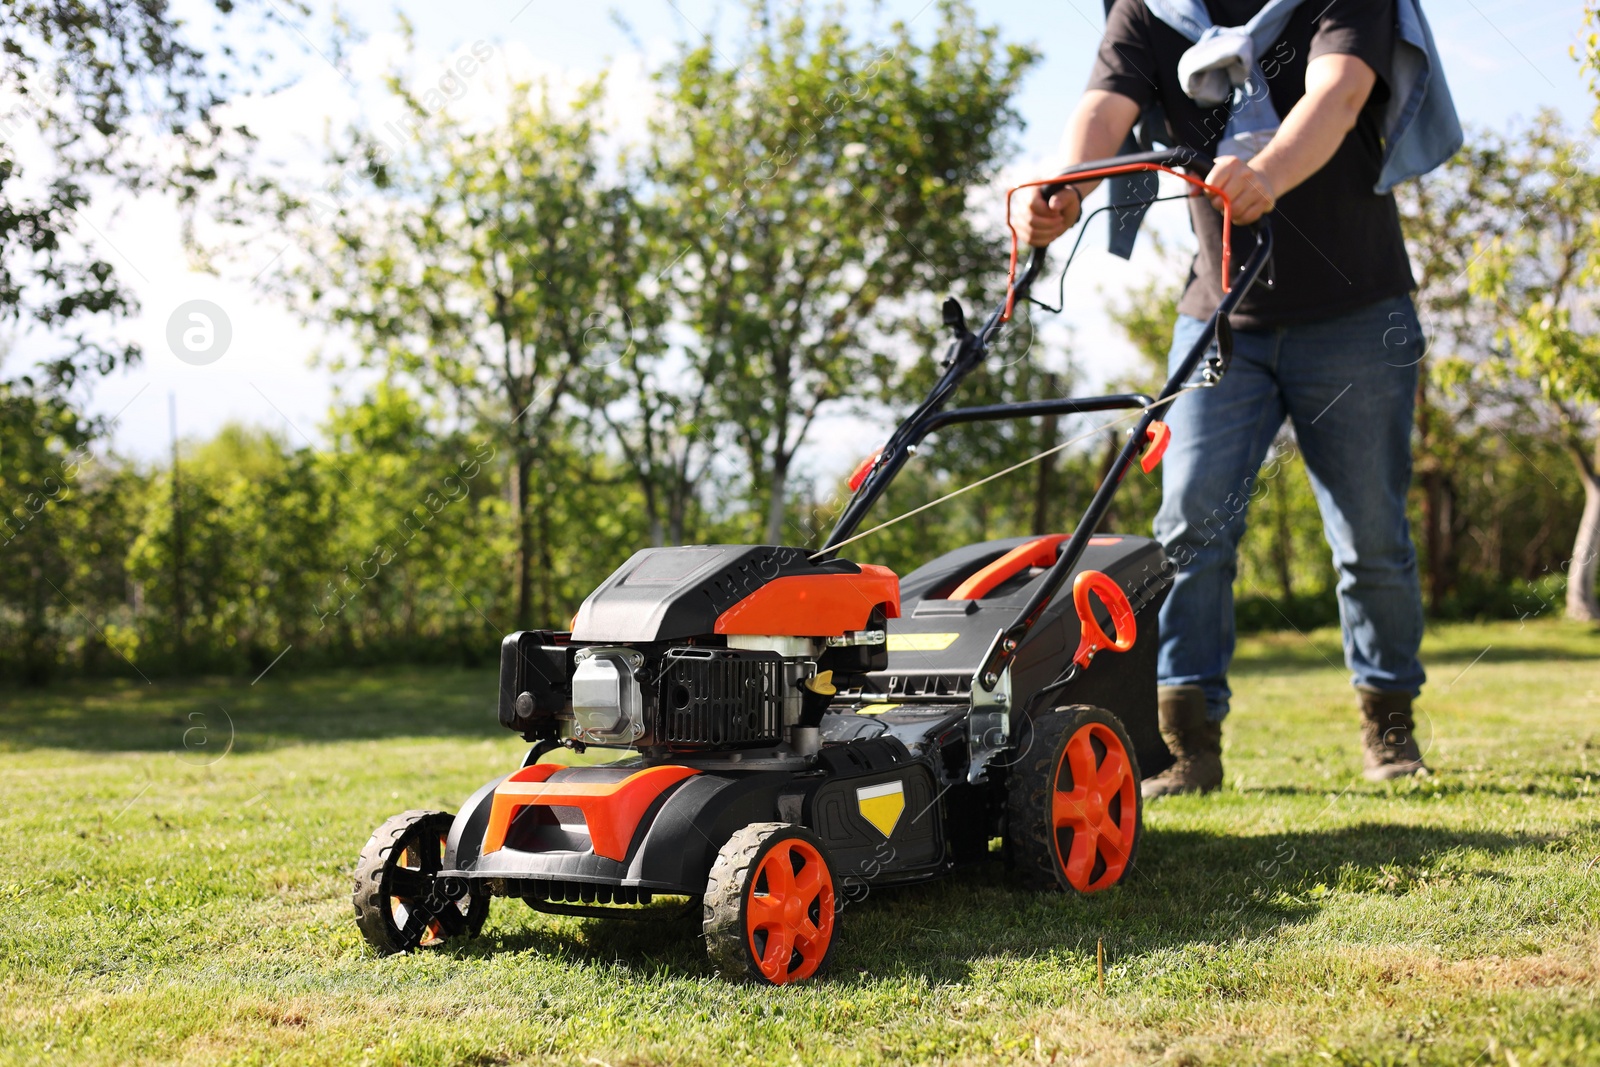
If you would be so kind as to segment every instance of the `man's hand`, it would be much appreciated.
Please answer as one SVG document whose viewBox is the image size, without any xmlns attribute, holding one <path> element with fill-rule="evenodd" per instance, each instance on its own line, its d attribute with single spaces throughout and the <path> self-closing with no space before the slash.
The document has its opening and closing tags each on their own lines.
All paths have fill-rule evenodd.
<svg viewBox="0 0 1600 1067">
<path fill-rule="evenodd" d="M 1067 165 L 1108 157 L 1116 152 L 1139 117 L 1140 105 L 1132 99 L 1107 90 L 1088 90 L 1074 110 L 1063 138 Z M 1039 186 L 1032 190 L 1028 205 L 1015 225 L 1024 244 L 1035 247 L 1044 247 L 1065 233 L 1081 216 L 1082 198 L 1091 194 L 1098 182 L 1078 182 L 1064 189 L 1046 201 Z"/>
<path fill-rule="evenodd" d="M 1016 226 L 1023 243 L 1033 247 L 1045 247 L 1063 234 L 1076 223 L 1081 213 L 1081 198 L 1075 189 L 1069 186 L 1056 193 L 1046 202 L 1042 187 L 1034 188 L 1026 211 Z"/>
<path fill-rule="evenodd" d="M 1270 179 L 1264 174 L 1254 169 L 1247 163 L 1233 156 L 1222 156 L 1217 159 L 1213 168 L 1205 179 L 1206 183 L 1221 190 L 1232 202 L 1232 221 L 1236 224 L 1245 225 L 1255 222 L 1263 215 L 1272 211 L 1276 204 L 1276 193 Z M 1219 195 L 1207 193 L 1208 199 L 1219 212 L 1223 209 L 1223 199 Z"/>
</svg>

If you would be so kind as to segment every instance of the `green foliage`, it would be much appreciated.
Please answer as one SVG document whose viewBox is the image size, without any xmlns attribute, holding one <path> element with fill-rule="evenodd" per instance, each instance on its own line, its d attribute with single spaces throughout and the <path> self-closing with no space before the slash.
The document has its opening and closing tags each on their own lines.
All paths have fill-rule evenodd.
<svg viewBox="0 0 1600 1067">
<path fill-rule="evenodd" d="M 0 574 L 0 673 L 38 682 L 63 671 L 151 676 L 212 671 L 257 675 L 284 654 L 296 665 L 411 661 L 477 663 L 492 658 L 515 613 L 515 523 L 506 500 L 513 469 L 493 442 L 464 431 L 441 431 L 418 396 L 382 383 L 368 395 L 333 410 L 322 428 L 326 449 L 293 448 L 277 434 L 230 425 L 209 441 L 183 444 L 174 480 L 171 466 L 143 467 L 105 454 L 62 402 L 5 392 L 0 410 L 0 499 L 7 502 Z M 550 503 L 539 514 L 549 547 L 542 562 L 550 625 L 564 625 L 588 591 L 642 540 L 639 498 L 613 462 L 559 439 L 549 461 L 567 481 L 539 487 Z"/>
<path fill-rule="evenodd" d="M 509 467 L 516 601 L 505 616 L 516 625 L 548 624 L 558 610 L 549 514 L 559 489 L 583 469 L 561 462 L 578 421 L 568 402 L 588 389 L 588 377 L 635 347 L 634 290 L 648 263 L 633 243 L 639 223 L 627 191 L 602 179 L 599 82 L 583 88 L 565 109 L 552 103 L 544 86 L 510 86 L 503 121 L 483 128 L 427 104 L 414 88 L 393 76 L 389 90 L 408 108 L 410 137 L 398 146 L 359 128 L 347 130 L 330 160 L 343 173 L 338 201 L 268 185 L 265 204 L 271 215 L 289 221 L 303 248 L 280 274 L 280 284 L 302 315 L 353 335 L 362 365 L 383 370 L 391 381 L 414 383 L 440 405 L 439 416 L 503 450 Z M 479 62 L 489 55 L 481 44 L 463 62 Z"/>
<path fill-rule="evenodd" d="M 81 416 L 57 395 L 36 395 L 17 384 L 0 382 L 0 508 L 0 548 L 6 564 L 0 568 L 0 615 L 6 622 L 0 654 L 17 665 L 23 675 L 35 681 L 46 677 L 59 653 L 59 636 L 51 632 L 49 620 L 60 611 L 61 583 L 68 583 L 78 509 L 66 506 L 82 493 L 83 477 L 93 458 L 87 446 L 92 438 Z"/>
<path fill-rule="evenodd" d="M 1470 272 L 1473 296 L 1496 303 L 1505 317 L 1499 333 L 1506 346 L 1486 367 L 1490 374 L 1514 374 L 1536 385 L 1541 395 L 1571 420 L 1584 421 L 1583 408 L 1600 402 L 1600 347 L 1589 329 L 1575 328 L 1574 316 L 1591 319 L 1600 282 L 1600 173 L 1588 164 L 1592 148 L 1568 137 L 1554 113 L 1544 112 L 1514 147 L 1506 149 L 1496 206 L 1517 218 L 1515 229 L 1478 242 L 1478 254 Z"/>
<path fill-rule="evenodd" d="M 962 2 L 939 3 L 937 23 L 895 24 L 868 40 L 848 26 L 843 8 L 749 2 L 742 37 L 688 43 L 661 69 L 648 142 L 617 156 L 602 121 L 603 82 L 554 101 L 544 85 L 507 85 L 496 121 L 469 120 L 397 74 L 387 85 L 409 116 L 391 141 L 358 126 L 336 133 L 326 151 L 336 180 L 313 188 L 258 174 L 233 189 L 235 218 L 297 238 L 266 278 L 303 316 L 354 341 L 351 360 L 378 378 L 328 415 L 321 451 L 236 426 L 182 448 L 176 471 L 104 456 L 95 425 L 59 397 L 21 384 L 0 387 L 0 502 L 8 516 L 0 577 L 0 672 L 36 680 L 65 670 L 146 675 L 198 669 L 257 674 L 275 662 L 480 661 L 511 628 L 563 625 L 589 590 L 643 543 L 771 540 L 818 545 L 844 500 L 809 483 L 804 451 L 820 415 L 867 414 L 863 455 L 937 375 L 936 299 L 954 292 L 976 318 L 999 296 L 1004 246 L 971 209 L 1011 145 L 1014 95 L 1034 53 L 1005 43 Z M 1452 164 L 1402 195 L 1433 353 L 1419 401 L 1416 513 L 1435 614 L 1539 615 L 1585 549 L 1581 500 L 1590 485 L 1597 354 L 1584 326 L 1594 316 L 1596 183 L 1577 144 L 1548 119 L 1510 137 L 1479 136 Z M 927 440 L 867 523 L 883 521 L 1068 441 L 1065 450 L 873 535 L 850 554 L 907 571 L 957 544 L 1071 527 L 1103 477 L 1127 424 L 1100 417 L 955 426 Z M 1330 619 L 1332 574 L 1305 472 L 1287 433 L 1254 506 L 1238 569 L 1241 626 L 1310 625 Z M 1036 340 L 1031 309 L 1022 309 L 957 403 L 998 403 L 1074 392 L 1070 366 Z M 1164 361 L 1178 289 L 1160 278 L 1111 308 L 1144 360 L 1117 385 L 1149 391 Z M 1144 533 L 1159 501 L 1159 478 L 1132 472 L 1121 487 L 1105 527 Z M 174 77 L 198 76 L 200 57 L 177 50 Z M 455 65 L 486 61 L 476 44 Z"/>
<path fill-rule="evenodd" d="M 1590 164 L 1591 144 L 1573 139 L 1548 111 L 1513 136 L 1479 135 L 1473 148 L 1448 166 L 1435 184 L 1446 202 L 1479 201 L 1496 220 L 1486 225 L 1477 208 L 1453 210 L 1414 227 L 1444 266 L 1460 263 L 1443 302 L 1451 313 L 1446 336 L 1456 344 L 1438 359 L 1435 378 L 1456 406 L 1452 437 L 1490 432 L 1512 438 L 1528 434 L 1558 444 L 1575 468 L 1584 501 L 1567 554 L 1557 568 L 1568 576 L 1566 612 L 1573 618 L 1600 620 L 1595 585 L 1600 559 L 1600 350 L 1584 326 L 1600 305 L 1600 172 Z M 1433 442 L 1427 464 L 1444 467 L 1441 442 Z M 1530 459 L 1529 464 L 1554 487 L 1552 479 Z M 1459 292 L 1460 278 L 1466 279 L 1466 300 Z"/>
<path fill-rule="evenodd" d="M 882 44 L 859 40 L 847 27 L 842 5 L 811 12 L 754 0 L 747 6 L 751 29 L 728 56 L 713 39 L 685 49 L 662 73 L 667 106 L 654 125 L 649 180 L 660 192 L 667 244 L 677 251 L 672 276 L 682 321 L 695 335 L 687 347 L 695 384 L 704 383 L 714 418 L 723 423 L 746 461 L 752 503 L 766 511 L 765 538 L 781 541 L 792 461 L 817 416 L 832 402 L 859 393 L 913 316 L 929 314 L 926 290 L 948 291 L 997 261 L 998 241 L 975 227 L 967 210 L 968 192 L 993 176 L 1017 120 L 1011 97 L 1036 56 L 1026 48 L 1000 45 L 996 29 L 979 25 L 969 4 L 941 1 L 931 44 L 923 44 L 904 23 L 893 24 Z"/>
<path fill-rule="evenodd" d="M 1183 291 L 1183 282 L 1158 275 L 1123 298 L 1111 300 L 1107 307 L 1109 318 L 1122 330 L 1146 365 L 1131 378 L 1142 389 L 1165 381 L 1174 323 L 1178 316 L 1178 303 Z M 1153 241 L 1159 254 L 1165 258 L 1166 254 L 1159 241 Z"/>
</svg>

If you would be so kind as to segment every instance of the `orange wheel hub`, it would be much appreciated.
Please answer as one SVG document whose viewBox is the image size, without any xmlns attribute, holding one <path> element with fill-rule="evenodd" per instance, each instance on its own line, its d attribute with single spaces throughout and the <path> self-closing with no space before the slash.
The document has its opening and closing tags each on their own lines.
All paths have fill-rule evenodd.
<svg viewBox="0 0 1600 1067">
<path fill-rule="evenodd" d="M 1056 769 L 1052 794 L 1052 820 L 1058 861 L 1070 886 L 1081 892 L 1095 892 L 1118 882 L 1127 867 L 1137 829 L 1139 786 L 1130 760 L 1116 733 L 1104 724 L 1090 722 L 1070 735 Z"/>
<path fill-rule="evenodd" d="M 424 854 L 419 844 L 407 845 L 398 859 L 398 866 L 404 870 L 430 874 L 437 872 L 439 864 L 436 857 L 432 862 Z M 404 928 L 412 911 L 417 905 L 413 898 L 395 896 L 390 898 L 390 910 L 398 927 Z M 441 944 L 447 937 L 440 920 L 435 919 L 427 922 L 419 947 L 431 947 Z M 439 834 L 439 856 L 443 855 L 448 846 L 447 835 Z"/>
<path fill-rule="evenodd" d="M 785 984 L 806 979 L 816 972 L 827 952 L 834 926 L 834 888 L 831 875 L 819 851 L 807 841 L 790 838 L 779 841 L 762 859 L 750 884 L 746 906 L 746 925 L 750 947 L 762 975 L 773 984 Z"/>
</svg>

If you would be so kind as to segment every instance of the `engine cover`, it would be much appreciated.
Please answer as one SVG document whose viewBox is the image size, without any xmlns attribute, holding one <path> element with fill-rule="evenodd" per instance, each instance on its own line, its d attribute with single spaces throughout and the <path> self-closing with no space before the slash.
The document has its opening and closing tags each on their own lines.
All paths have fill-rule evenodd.
<svg viewBox="0 0 1600 1067">
<path fill-rule="evenodd" d="M 574 621 L 572 640 L 579 643 L 634 644 L 688 640 L 719 634 L 762 634 L 827 637 L 865 628 L 875 607 L 889 619 L 900 616 L 898 580 L 887 568 L 858 565 L 845 560 L 812 561 L 812 550 L 777 546 L 710 545 L 651 548 L 638 551 L 585 600 Z"/>
</svg>

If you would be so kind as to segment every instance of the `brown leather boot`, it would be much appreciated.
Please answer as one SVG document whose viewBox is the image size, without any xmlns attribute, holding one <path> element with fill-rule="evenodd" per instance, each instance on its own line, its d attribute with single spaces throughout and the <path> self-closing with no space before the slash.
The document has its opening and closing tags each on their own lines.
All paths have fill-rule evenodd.
<svg viewBox="0 0 1600 1067">
<path fill-rule="evenodd" d="M 1205 793 L 1219 788 L 1223 779 L 1221 756 L 1221 722 L 1208 722 L 1205 693 L 1199 686 L 1171 686 L 1158 689 L 1160 732 L 1178 762 L 1161 774 L 1142 782 L 1141 793 L 1147 799 L 1174 794 Z"/>
<path fill-rule="evenodd" d="M 1362 686 L 1357 688 L 1363 719 L 1361 732 L 1364 752 L 1364 775 L 1369 781 L 1380 782 L 1406 776 L 1426 776 L 1431 773 L 1424 763 L 1416 738 L 1411 694 L 1402 692 L 1380 690 Z"/>
</svg>

